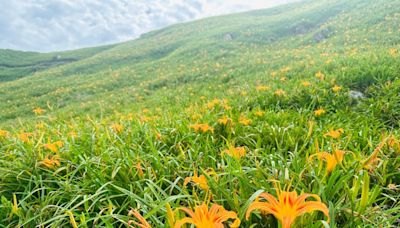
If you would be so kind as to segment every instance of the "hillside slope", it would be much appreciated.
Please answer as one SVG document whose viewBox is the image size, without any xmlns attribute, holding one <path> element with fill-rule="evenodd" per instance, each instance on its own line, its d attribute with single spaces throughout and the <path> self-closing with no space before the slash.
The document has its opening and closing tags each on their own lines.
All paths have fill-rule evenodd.
<svg viewBox="0 0 400 228">
<path fill-rule="evenodd" d="M 11 81 L 19 79 L 23 77 L 29 76 L 36 72 L 43 71 L 53 67 L 55 67 L 73 62 L 79 61 L 94 55 L 100 52 L 109 49 L 113 45 L 103 46 L 104 47 L 87 48 L 71 51 L 48 53 L 27 52 L 8 50 L 0 50 L 0 82 Z"/>
<path fill-rule="evenodd" d="M 18 79 L 0 82 L 0 227 L 124 227 L 138 223 L 145 227 L 162 227 L 194 221 L 183 217 L 192 215 L 189 210 L 199 210 L 201 203 L 205 219 L 216 216 L 203 208 L 214 206 L 224 217 L 214 218 L 223 224 L 235 227 L 240 221 L 240 227 L 276 226 L 315 227 L 398 227 L 400 216 L 400 53 L 400 0 L 309 0 L 274 8 L 212 18 L 176 25 L 146 34 L 139 39 L 103 48 L 69 52 L 71 56 L 83 56 L 76 61 L 23 75 Z M 40 54 L 19 53 L 13 58 L 1 61 L 11 64 L 21 61 L 37 63 L 47 59 Z"/>
<path fill-rule="evenodd" d="M 222 74 L 229 73 L 230 77 L 239 79 L 236 72 L 251 70 L 251 75 L 258 74 L 278 68 L 288 61 L 296 61 L 295 57 L 288 52 L 298 51 L 300 56 L 309 50 L 319 55 L 326 50 L 342 55 L 349 53 L 354 46 L 363 45 L 362 49 L 372 49 L 376 46 L 387 48 L 399 42 L 399 38 L 396 34 L 397 26 L 397 18 L 387 19 L 396 13 L 399 1 L 372 1 L 357 0 L 353 1 L 309 1 L 276 8 L 228 16 L 207 19 L 191 23 L 178 25 L 144 35 L 141 39 L 117 45 L 94 56 L 69 64 L 38 72 L 34 76 L 19 80 L 0 84 L 1 93 L 0 100 L 0 120 L 10 120 L 32 116 L 32 109 L 50 103 L 57 112 L 76 111 L 78 106 L 84 106 L 84 109 L 95 110 L 103 103 L 112 109 L 117 103 L 136 103 L 136 97 L 150 97 L 148 93 L 153 92 L 164 86 L 172 87 L 181 85 L 180 81 L 189 82 L 206 81 L 210 79 L 220 79 Z M 219 62 L 222 70 L 209 69 L 211 62 Z M 131 94 L 118 98 L 106 98 L 113 94 Z M 266 64 L 260 65 L 253 62 L 257 57 Z M 70 56 L 82 54 L 72 51 Z"/>
</svg>

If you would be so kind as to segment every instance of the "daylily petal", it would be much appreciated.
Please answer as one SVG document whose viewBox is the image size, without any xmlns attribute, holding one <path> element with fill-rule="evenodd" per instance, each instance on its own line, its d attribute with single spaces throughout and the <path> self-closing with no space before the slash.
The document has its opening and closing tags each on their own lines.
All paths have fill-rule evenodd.
<svg viewBox="0 0 400 228">
<path fill-rule="evenodd" d="M 249 207 L 246 213 L 246 219 L 248 219 L 249 218 L 252 211 L 255 210 L 263 210 L 261 211 L 265 212 L 269 214 L 272 214 L 277 217 L 278 216 L 280 216 L 277 213 L 277 209 L 272 206 L 271 204 L 264 202 L 253 202 Z"/>
<path fill-rule="evenodd" d="M 130 219 L 129 224 L 133 223 L 134 224 L 139 227 L 144 228 L 148 228 L 152 227 L 150 225 L 142 216 L 137 210 L 133 210 L 132 208 L 132 210 L 128 212 L 130 213 L 127 215 L 133 215 L 139 222 L 139 223 L 135 221 L 131 220 Z"/>
<path fill-rule="evenodd" d="M 174 228 L 179 228 L 183 226 L 183 225 L 188 223 L 190 224 L 194 224 L 194 220 L 191 218 L 186 218 L 188 217 L 181 219 L 176 222 Z"/>
<path fill-rule="evenodd" d="M 320 202 L 321 200 L 319 196 L 315 194 L 308 194 L 304 193 L 306 194 L 302 194 L 296 199 L 295 204 L 298 204 L 304 202 L 307 198 L 311 197 Z"/>
<path fill-rule="evenodd" d="M 329 214 L 329 210 L 325 204 L 321 202 L 315 201 L 308 201 L 301 205 L 301 210 L 300 208 L 297 212 L 298 216 L 304 214 L 304 213 L 308 213 L 312 212 L 316 210 L 318 210 L 324 213 L 328 218 L 328 223 L 330 219 Z"/>
<path fill-rule="evenodd" d="M 229 226 L 232 228 L 238 228 L 239 227 L 241 222 L 239 218 L 238 218 Z"/>
<path fill-rule="evenodd" d="M 187 208 L 182 207 L 178 209 L 181 210 L 187 213 L 189 216 L 194 217 L 195 217 L 195 213 L 191 210 Z"/>
<path fill-rule="evenodd" d="M 221 223 L 227 221 L 229 219 L 233 219 L 237 218 L 237 214 L 235 212 L 229 211 L 229 212 L 227 211 L 225 212 L 223 212 L 225 213 L 221 215 L 216 221 Z"/>
<path fill-rule="evenodd" d="M 258 196 L 261 198 L 263 198 L 267 200 L 270 204 L 275 206 L 279 204 L 275 197 L 270 194 L 266 193 L 262 193 Z"/>
<path fill-rule="evenodd" d="M 285 217 L 282 222 L 282 228 L 290 228 L 291 224 L 294 222 L 294 218 L 292 217 Z"/>
</svg>

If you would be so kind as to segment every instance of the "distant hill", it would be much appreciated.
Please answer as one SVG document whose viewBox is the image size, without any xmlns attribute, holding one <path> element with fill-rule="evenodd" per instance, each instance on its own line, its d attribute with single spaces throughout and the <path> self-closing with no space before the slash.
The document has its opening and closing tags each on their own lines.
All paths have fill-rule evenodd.
<svg viewBox="0 0 400 228">
<path fill-rule="evenodd" d="M 100 52 L 108 49 L 112 47 L 111 45 L 107 46 L 91 48 L 87 48 L 78 50 L 61 52 L 47 53 L 27 52 L 17 51 L 6 49 L 0 49 L 0 82 L 11 81 L 19 79 L 23 77 L 29 76 L 36 72 L 44 71 L 50 68 L 69 63 L 75 62 L 92 56 Z"/>
</svg>

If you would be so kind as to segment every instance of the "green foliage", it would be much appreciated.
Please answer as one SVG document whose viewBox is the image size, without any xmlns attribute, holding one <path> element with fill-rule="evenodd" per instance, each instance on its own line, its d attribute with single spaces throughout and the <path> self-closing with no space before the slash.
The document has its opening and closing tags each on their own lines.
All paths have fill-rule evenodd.
<svg viewBox="0 0 400 228">
<path fill-rule="evenodd" d="M 167 221 L 168 208 L 191 207 L 209 200 L 237 213 L 244 227 L 261 224 L 272 227 L 280 223 L 273 217 L 254 212 L 247 221 L 245 214 L 251 202 L 263 191 L 276 196 L 275 182 L 292 191 L 317 194 L 329 208 L 330 222 L 320 213 L 308 213 L 297 218 L 295 224 L 299 227 L 394 227 L 399 225 L 400 195 L 400 138 L 399 125 L 400 51 L 398 31 L 400 1 L 373 0 L 320 0 L 302 2 L 264 10 L 212 18 L 174 26 L 147 34 L 136 40 L 111 46 L 48 54 L 0 51 L 0 74 L 5 77 L 0 84 L 0 227 L 69 227 L 76 223 L 78 227 L 126 227 L 133 218 L 128 211 L 136 208 L 153 227 L 164 227 Z M 65 64 L 49 65 L 33 73 L 32 68 L 51 60 L 56 55 L 75 60 Z M 327 169 L 328 158 L 316 153 L 326 152 L 331 156 L 339 150 L 344 151 L 344 156 L 331 170 Z M 186 177 L 193 177 L 196 173 L 206 178 L 209 191 L 191 182 L 184 184 Z M 230 146 L 245 148 L 245 156 L 241 158 L 230 156 L 225 152 Z M 197 124 L 210 127 L 205 132 L 195 131 Z M 330 137 L 328 132 L 340 131 L 338 138 Z M 352 97 L 355 91 L 362 92 L 362 97 Z M 317 109 L 322 109 L 326 112 L 316 116 Z"/>
</svg>

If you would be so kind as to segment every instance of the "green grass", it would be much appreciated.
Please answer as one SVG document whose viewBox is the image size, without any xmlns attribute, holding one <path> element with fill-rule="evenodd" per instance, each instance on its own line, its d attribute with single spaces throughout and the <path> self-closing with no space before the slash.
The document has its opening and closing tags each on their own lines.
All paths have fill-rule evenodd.
<svg viewBox="0 0 400 228">
<path fill-rule="evenodd" d="M 293 191 L 317 194 L 329 208 L 330 227 L 397 227 L 400 219 L 400 133 L 398 129 L 400 121 L 400 67 L 399 9 L 400 1 L 360 1 L 325 0 L 301 2 L 270 9 L 212 18 L 174 26 L 147 34 L 136 40 L 112 46 L 68 52 L 68 56 L 77 57 L 77 61 L 31 73 L 27 72 L 0 83 L 0 128 L 9 132 L 0 137 L 0 227 L 72 227 L 71 215 L 79 227 L 125 227 L 133 217 L 127 214 L 131 208 L 137 209 L 153 227 L 164 227 L 167 221 L 167 204 L 174 210 L 182 206 L 191 207 L 209 199 L 238 214 L 242 227 L 275 227 L 280 223 L 273 217 L 254 212 L 248 221 L 244 218 L 247 208 L 261 190 L 276 196 L 273 180 Z M 329 174 L 324 161 L 309 158 L 319 151 L 333 152 L 338 149 L 345 151 L 344 159 Z M 298 217 L 295 227 L 320 227 L 328 224 L 322 213 L 316 212 Z M 15 65 L 17 60 L 30 64 L 44 61 L 55 54 L 20 53 L 3 62 Z M 190 183 L 184 187 L 184 178 L 193 176 L 195 171 L 207 177 L 208 191 Z M 246 156 L 238 160 L 221 154 L 231 144 L 245 148 Z M 215 131 L 204 133 L 195 132 L 192 126 L 197 123 L 210 125 Z M 46 157 L 58 156 L 60 164 L 49 167 L 42 163 Z M 336 140 L 325 135 L 330 129 L 341 129 L 345 132 Z M 56 153 L 45 146 L 58 141 L 63 143 Z M 318 43 L 313 37 L 328 29 L 330 34 Z M 365 165 L 374 151 L 378 151 L 377 158 L 368 169 Z M 350 98 L 351 91 L 363 92 L 363 99 Z M 223 117 L 231 118 L 231 123 L 226 126 L 218 122 Z M 327 112 L 319 117 L 313 113 L 321 107 Z M 242 116 L 252 121 L 246 126 L 240 123 Z M 33 113 L 36 107 L 46 111 L 38 116 Z M 266 91 L 256 90 L 259 85 L 269 86 Z M 232 34 L 233 40 L 224 40 L 226 33 Z M 22 140 L 22 133 L 31 133 L 27 140 Z M 324 80 L 316 78 L 318 71 L 324 74 Z M 342 88 L 336 93 L 332 89 L 336 84 Z M 281 96 L 274 93 L 280 89 L 285 93 Z M 13 194 L 17 200 L 13 210 Z M 384 141 L 381 150 L 375 149 Z M 258 110 L 265 113 L 261 116 L 257 115 Z M 218 100 L 213 107 L 210 102 Z"/>
</svg>

